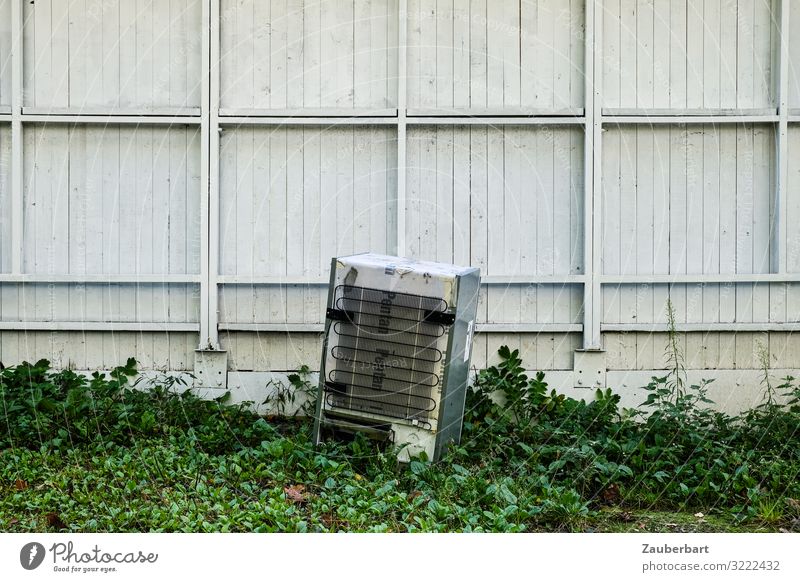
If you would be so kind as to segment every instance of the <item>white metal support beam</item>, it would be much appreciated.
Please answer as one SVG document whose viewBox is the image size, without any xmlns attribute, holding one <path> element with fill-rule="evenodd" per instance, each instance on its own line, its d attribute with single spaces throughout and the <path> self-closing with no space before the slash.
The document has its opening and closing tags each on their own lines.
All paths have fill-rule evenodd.
<svg viewBox="0 0 800 582">
<path fill-rule="evenodd" d="M 210 251 L 211 245 L 210 236 L 211 232 L 210 213 L 210 167 L 212 154 L 210 140 L 211 113 L 210 104 L 211 27 L 210 25 L 213 0 L 206 0 L 202 4 L 201 35 L 201 146 L 200 191 L 201 200 L 200 247 L 200 267 L 201 273 L 200 296 L 200 326 L 199 349 L 215 347 L 214 342 L 217 330 L 213 330 L 210 315 Z"/>
<path fill-rule="evenodd" d="M 398 21 L 398 47 L 397 118 L 397 190 L 396 209 L 397 222 L 396 255 L 405 257 L 407 252 L 406 235 L 406 188 L 407 130 L 407 72 L 408 4 L 407 0 L 399 0 Z"/>
<path fill-rule="evenodd" d="M 778 128 L 777 137 L 776 184 L 773 219 L 772 260 L 772 271 L 781 274 L 787 273 L 787 205 L 789 170 L 788 133 L 789 111 L 789 40 L 790 0 L 780 0 L 779 27 L 780 25 L 778 64 Z"/>
<path fill-rule="evenodd" d="M 208 285 L 208 336 L 203 338 L 214 349 L 219 349 L 218 330 L 218 303 L 219 299 L 218 286 L 220 243 L 219 245 L 220 222 L 220 177 L 219 173 L 220 143 L 219 113 L 220 107 L 220 0 L 210 0 L 210 9 L 209 32 L 210 37 L 209 56 L 209 129 L 209 180 Z"/>
<path fill-rule="evenodd" d="M 11 25 L 12 43 L 11 67 L 12 81 L 11 108 L 11 251 L 11 274 L 18 274 L 22 273 L 23 257 L 23 226 L 24 222 L 23 205 L 23 153 L 22 118 L 23 85 L 22 57 L 23 41 L 22 8 L 23 0 L 13 0 Z"/>
<path fill-rule="evenodd" d="M 600 193 L 601 183 L 600 179 L 602 126 L 600 95 L 601 58 L 599 52 L 600 43 L 599 38 L 600 28 L 597 24 L 602 15 L 598 16 L 598 10 L 601 6 L 600 0 L 586 0 L 585 11 L 585 73 L 584 95 L 585 101 L 584 178 L 584 265 L 586 280 L 584 287 L 584 305 L 583 348 L 589 350 L 601 349 L 600 311 L 601 297 L 600 274 L 601 256 Z"/>
</svg>

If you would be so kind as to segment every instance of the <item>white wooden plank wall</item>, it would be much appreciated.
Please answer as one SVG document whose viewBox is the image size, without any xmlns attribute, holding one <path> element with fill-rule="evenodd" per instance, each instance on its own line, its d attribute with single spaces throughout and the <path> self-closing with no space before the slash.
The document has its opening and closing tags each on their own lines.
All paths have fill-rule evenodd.
<svg viewBox="0 0 800 582">
<path fill-rule="evenodd" d="M 25 105 L 45 109 L 76 109 L 97 107 L 119 109 L 175 108 L 197 108 L 200 104 L 200 52 L 201 0 L 37 0 L 23 3 L 25 55 L 24 68 Z"/>
<path fill-rule="evenodd" d="M 774 133 L 771 126 L 740 124 L 729 126 L 705 125 L 613 128 L 607 131 L 604 138 L 603 183 L 603 271 L 604 275 L 756 274 L 769 273 L 771 202 L 774 185 Z M 701 284 L 672 286 L 647 284 L 639 285 L 604 286 L 604 323 L 664 323 L 666 298 L 671 298 L 679 322 L 771 322 L 770 298 L 785 305 L 785 285 L 746 284 L 736 285 Z"/>
<path fill-rule="evenodd" d="M 413 108 L 465 109 L 513 109 L 523 108 L 555 111 L 583 107 L 583 61 L 584 1 L 578 0 L 408 0 L 408 107 Z"/>
<path fill-rule="evenodd" d="M 397 44 L 397 0 L 339 0 L 335 2 L 291 0 L 222 0 L 220 20 L 221 42 L 221 107 L 231 109 L 252 109 L 386 108 L 396 104 L 397 82 L 396 48 Z"/>
<path fill-rule="evenodd" d="M 494 325 L 582 323 L 583 285 L 535 282 L 538 277 L 584 276 L 584 183 L 583 126 L 453 124 L 419 125 L 415 115 L 514 115 L 579 113 L 584 106 L 585 0 L 408 0 L 407 108 L 393 125 L 263 126 L 264 119 L 223 127 L 220 143 L 219 212 L 220 277 L 239 280 L 220 282 L 219 320 L 223 325 L 318 325 L 324 318 L 325 281 L 331 256 L 367 250 L 397 252 L 397 132 L 408 121 L 404 197 L 406 252 L 414 256 L 480 266 L 485 276 L 518 276 L 520 283 L 482 287 L 478 322 Z M 23 3 L 23 114 L 11 114 L 11 0 L 0 0 L 0 274 L 12 272 L 12 187 L 11 122 L 22 129 L 22 275 L 196 275 L 200 274 L 201 174 L 201 65 L 203 0 L 39 0 Z M 777 181 L 777 123 L 616 125 L 605 119 L 601 165 L 602 277 L 770 274 Z M 398 0 L 219 0 L 221 110 L 210 112 L 214 132 L 217 116 L 338 116 L 398 106 Z M 602 0 L 599 10 L 603 113 L 690 115 L 703 112 L 778 113 L 778 0 Z M 800 321 L 800 282 L 678 284 L 607 282 L 602 290 L 603 324 L 664 324 L 666 299 L 671 298 L 681 324 L 777 324 Z M 200 320 L 199 284 L 8 283 L 0 282 L 0 321 L 90 321 L 195 323 Z M 133 354 L 149 367 L 191 368 L 196 333 L 1 332 L 0 358 L 8 362 L 45 356 L 81 367 L 110 367 Z M 787 367 L 800 366 L 800 342 L 781 332 L 682 333 L 688 368 L 755 368 L 760 341 Z M 220 337 L 232 370 L 285 370 L 319 362 L 319 333 L 225 331 Z M 789 179 L 786 189 L 786 273 L 800 273 L 800 85 L 800 41 L 792 33 L 789 45 Z M 475 338 L 475 366 L 493 362 L 500 343 L 520 349 L 529 367 L 570 370 L 580 334 L 485 332 Z M 607 332 L 603 335 L 611 369 L 652 369 L 662 366 L 664 340 L 660 334 Z M 190 125 L 143 125 L 42 123 L 25 115 L 39 113 L 182 113 Z M 800 8 L 792 1 L 790 32 L 800 30 Z M 217 177 L 207 189 L 213 205 Z"/>
<path fill-rule="evenodd" d="M 11 49 L 12 43 L 11 20 L 11 5 L 13 0 L 0 0 L 0 106 L 9 106 L 11 102 Z"/>
<path fill-rule="evenodd" d="M 10 124 L 0 123 L 0 273 L 11 272 L 11 201 L 10 188 L 11 178 L 10 174 L 11 156 L 11 145 Z"/>
<path fill-rule="evenodd" d="M 127 331 L 110 333 L 106 332 L 60 331 L 49 332 L 3 331 L 0 335 L 0 360 L 7 365 L 28 361 L 33 362 L 43 358 L 49 359 L 56 368 L 70 367 L 80 370 L 108 370 L 116 366 L 123 365 L 129 357 L 136 357 L 140 369 L 150 369 L 170 371 L 192 370 L 194 365 L 194 351 L 197 346 L 197 334 L 192 332 L 164 332 L 160 333 Z"/>
<path fill-rule="evenodd" d="M 789 129 L 789 175 L 787 205 L 787 223 L 789 227 L 787 231 L 787 272 L 792 273 L 800 273 L 800 228 L 797 227 L 800 223 L 800 126 L 792 125 Z"/>
<path fill-rule="evenodd" d="M 244 127 L 224 131 L 221 143 L 221 274 L 248 280 L 255 277 L 306 279 L 315 282 L 327 279 L 331 257 L 365 251 L 394 252 L 396 245 L 396 170 L 396 130 L 363 126 L 332 128 L 308 126 L 271 129 Z M 243 285 L 223 285 L 220 295 L 220 321 L 224 323 L 313 324 L 323 322 L 327 288 L 319 285 Z M 262 365 L 290 366 L 282 363 L 293 350 L 305 355 L 302 362 L 316 367 L 318 336 L 299 334 L 288 339 L 286 334 L 267 334 L 227 333 L 225 342 L 236 342 L 231 351 L 239 365 L 249 366 L 249 358 L 259 356 Z"/>
<path fill-rule="evenodd" d="M 196 127 L 173 126 L 167 129 L 154 126 L 94 126 L 41 124 L 27 127 L 24 134 L 24 157 L 26 164 L 24 178 L 24 270 L 34 274 L 199 274 L 199 133 Z"/>
<path fill-rule="evenodd" d="M 755 109 L 776 107 L 772 51 L 778 29 L 770 11 L 778 5 L 774 0 L 651 0 L 604 0 L 602 13 L 603 83 L 603 108 L 670 109 Z"/>
</svg>

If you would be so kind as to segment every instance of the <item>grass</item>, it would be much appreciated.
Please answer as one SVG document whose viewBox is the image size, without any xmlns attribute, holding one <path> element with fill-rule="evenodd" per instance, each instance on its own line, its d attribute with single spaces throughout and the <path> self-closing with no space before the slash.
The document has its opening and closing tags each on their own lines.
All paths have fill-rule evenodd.
<svg viewBox="0 0 800 582">
<path fill-rule="evenodd" d="M 420 459 L 399 466 L 394 454 L 363 438 L 312 447 L 310 422 L 302 419 L 263 419 L 243 407 L 196 398 L 167 377 L 139 391 L 127 386 L 136 373 L 133 360 L 107 377 L 81 378 L 68 371 L 53 372 L 46 361 L 0 370 L 0 530 L 10 532 L 53 531 L 102 532 L 174 531 L 204 532 L 465 531 L 608 531 L 711 532 L 800 530 L 800 454 L 798 389 L 792 379 L 770 384 L 766 404 L 735 418 L 707 409 L 704 386 L 681 386 L 677 393 L 669 377 L 652 379 L 643 411 L 619 410 L 619 398 L 610 391 L 599 392 L 594 402 L 575 401 L 549 390 L 543 373 L 529 379 L 517 352 L 501 348 L 501 364 L 482 372 L 469 394 L 462 443 L 435 465 Z M 310 388 L 299 376 L 292 381 L 298 391 Z M 776 394 L 790 397 L 787 405 L 778 404 Z"/>
</svg>

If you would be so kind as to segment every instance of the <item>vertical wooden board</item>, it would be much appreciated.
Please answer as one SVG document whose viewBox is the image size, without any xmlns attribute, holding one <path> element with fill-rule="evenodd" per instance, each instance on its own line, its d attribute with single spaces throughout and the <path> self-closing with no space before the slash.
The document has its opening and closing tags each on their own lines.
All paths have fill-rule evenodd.
<svg viewBox="0 0 800 582">
<path fill-rule="evenodd" d="M 705 84 L 705 75 L 703 55 L 705 35 L 703 17 L 704 4 L 687 1 L 686 24 L 686 107 L 690 109 L 702 109 Z"/>
<path fill-rule="evenodd" d="M 289 108 L 302 108 L 304 104 L 303 69 L 304 23 L 304 0 L 288 0 L 287 9 L 287 40 L 286 55 L 287 59 L 286 68 L 287 87 L 286 102 Z"/>
<path fill-rule="evenodd" d="M 585 270 L 584 249 L 584 237 L 590 235 L 586 232 L 589 227 L 585 222 L 584 210 L 585 206 L 584 134 L 580 129 L 570 130 L 570 140 L 571 156 L 569 177 L 570 189 L 570 229 L 569 274 L 584 274 Z"/>
<path fill-rule="evenodd" d="M 735 3 L 722 1 L 720 12 L 720 36 L 719 43 L 720 65 L 720 84 L 719 88 L 720 98 L 720 107 L 733 109 L 737 107 L 737 18 L 737 7 Z"/>
<path fill-rule="evenodd" d="M 704 137 L 706 132 L 713 131 L 712 127 L 704 125 L 700 127 L 687 126 L 686 164 L 686 220 L 685 224 L 686 234 L 686 258 L 687 272 L 691 274 L 698 274 L 703 273 L 703 241 L 704 237 L 703 224 L 703 202 L 704 194 L 703 190 L 704 156 Z"/>
<path fill-rule="evenodd" d="M 655 150 L 655 132 L 644 129 L 640 129 L 637 133 L 634 166 L 635 186 L 635 264 L 633 272 L 641 275 L 654 273 L 656 218 L 654 200 L 655 190 L 655 168 L 658 161 Z"/>
<path fill-rule="evenodd" d="M 11 243 L 11 198 L 10 194 L 11 176 L 11 133 L 9 124 L 0 124 L 0 273 L 5 273 L 11 271 L 11 261 L 12 251 L 10 247 Z"/>
<path fill-rule="evenodd" d="M 652 59 L 652 107 L 659 109 L 666 109 L 670 107 L 670 93 L 672 89 L 670 85 L 670 57 L 672 38 L 672 32 L 670 28 L 670 10 L 672 2 L 666 1 L 655 1 L 653 5 Z"/>
<path fill-rule="evenodd" d="M 292 17 L 288 11 L 287 0 L 270 0 L 270 7 L 271 12 L 270 19 L 270 94 L 267 102 L 269 107 L 284 109 L 288 106 L 287 98 L 288 88 L 288 37 L 289 21 Z M 259 55 L 253 55 L 253 59 L 257 59 Z"/>
<path fill-rule="evenodd" d="M 12 37 L 11 28 L 11 12 L 12 0 L 0 0 L 0 105 L 9 105 L 11 102 L 11 57 Z"/>
<path fill-rule="evenodd" d="M 437 138 L 438 132 L 435 127 L 425 128 L 420 140 L 422 147 L 418 164 L 420 172 L 419 188 L 414 194 L 418 204 L 419 238 L 419 246 L 416 257 L 426 260 L 436 260 L 439 250 L 436 245 L 438 227 L 437 188 Z"/>
<path fill-rule="evenodd" d="M 237 268 L 236 260 L 237 246 L 237 172 L 236 165 L 237 143 L 239 132 L 225 129 L 221 133 L 219 150 L 219 165 L 220 169 L 219 186 L 220 190 L 219 229 L 220 248 L 219 267 L 221 275 L 235 275 Z"/>
<path fill-rule="evenodd" d="M 602 56 L 603 68 L 602 72 L 603 92 L 603 107 L 620 107 L 622 97 L 621 86 L 622 34 L 629 35 L 630 31 L 621 31 L 621 0 L 606 0 L 603 4 L 603 9 L 597 19 L 602 27 Z"/>
<path fill-rule="evenodd" d="M 171 223 L 170 222 L 170 196 L 171 173 L 169 142 L 171 132 L 160 130 L 153 133 L 153 155 L 151 175 L 153 198 L 152 214 L 153 240 L 155 246 L 152 251 L 153 257 L 153 264 L 152 268 L 154 273 L 169 273 L 169 248 Z"/>
<path fill-rule="evenodd" d="M 620 234 L 620 264 L 621 274 L 636 274 L 636 237 L 637 223 L 636 219 L 637 205 L 637 184 L 636 161 L 639 138 L 639 129 L 634 127 L 620 131 L 620 147 L 618 151 L 608 153 L 619 156 L 620 208 L 619 228 Z M 613 228 L 613 224 L 608 227 Z"/>
<path fill-rule="evenodd" d="M 419 256 L 420 248 L 420 201 L 419 196 L 422 178 L 421 160 L 423 156 L 422 152 L 425 142 L 425 136 L 430 134 L 431 128 L 419 127 L 407 132 L 406 161 L 406 190 L 405 194 L 406 226 L 405 231 L 406 247 L 406 253 L 413 257 Z"/>
<path fill-rule="evenodd" d="M 753 235 L 754 195 L 753 131 L 751 126 L 737 128 L 737 185 L 736 194 L 737 210 L 736 273 L 750 273 L 755 272 Z"/>
<path fill-rule="evenodd" d="M 154 40 L 156 33 L 154 26 L 153 4 L 148 0 L 135 0 L 137 10 L 136 19 L 136 57 L 137 61 L 134 76 L 136 80 L 136 93 L 132 103 L 152 103 L 155 97 L 155 69 L 158 56 L 154 50 Z"/>
<path fill-rule="evenodd" d="M 635 70 L 636 86 L 636 106 L 642 108 L 654 108 L 654 66 L 655 62 L 654 45 L 654 2 L 636 3 L 636 39 L 637 49 Z"/>
<path fill-rule="evenodd" d="M 738 0 L 737 53 L 737 107 L 742 108 L 751 108 L 755 106 L 754 94 L 758 72 L 756 69 L 754 28 L 755 8 L 762 0 Z"/>
<path fill-rule="evenodd" d="M 768 297 L 768 321 L 774 323 L 783 323 L 788 321 L 787 305 L 789 284 L 783 283 L 774 283 L 763 286 L 767 287 Z"/>
<path fill-rule="evenodd" d="M 322 30 L 321 14 L 323 2 L 311 2 L 304 5 L 303 16 L 303 76 L 302 80 L 303 86 L 303 102 L 305 107 L 321 107 L 322 46 L 321 40 Z"/>
<path fill-rule="evenodd" d="M 487 152 L 488 142 L 488 129 L 481 127 L 472 127 L 468 130 L 470 134 L 470 191 L 471 195 L 470 214 L 471 249 L 470 264 L 480 268 L 483 275 L 489 275 L 488 246 L 488 201 L 487 196 L 488 174 Z"/>
<path fill-rule="evenodd" d="M 777 0 L 761 0 L 756 2 L 753 27 L 754 31 L 754 42 L 753 53 L 754 57 L 755 89 L 753 100 L 755 108 L 776 107 L 775 90 L 777 75 L 773 75 L 774 51 L 778 50 L 779 43 L 773 43 L 773 38 L 778 32 L 776 28 L 778 22 L 777 17 Z"/>
<path fill-rule="evenodd" d="M 453 72 L 451 104 L 453 108 L 467 108 L 470 104 L 470 74 L 471 66 L 470 7 L 470 0 L 453 0 L 452 35 L 452 44 Z M 523 12 L 525 4 L 523 3 Z"/>
<path fill-rule="evenodd" d="M 177 274 L 189 273 L 188 256 L 188 235 L 187 208 L 189 204 L 187 172 L 188 138 L 187 130 L 168 132 L 164 146 L 170 172 L 167 187 L 167 198 L 162 202 L 168 222 L 168 232 L 165 237 L 166 249 L 166 272 Z M 188 300 L 190 293 L 188 286 L 176 286 L 169 288 L 169 321 L 177 321 L 188 316 Z M 170 350 L 175 342 L 170 338 Z"/>
<path fill-rule="evenodd" d="M 453 260 L 455 264 L 463 265 L 470 264 L 471 242 L 471 214 L 470 137 L 471 133 L 469 127 L 457 126 L 453 128 L 452 161 L 453 205 Z"/>
<path fill-rule="evenodd" d="M 536 67 L 541 46 L 541 41 L 538 35 L 538 21 L 539 15 L 538 4 L 537 0 L 523 0 L 520 4 L 520 34 L 521 102 L 528 106 L 540 106 L 541 95 L 539 88 L 539 80 Z"/>
<path fill-rule="evenodd" d="M 353 174 L 354 142 L 355 128 L 347 128 L 337 131 L 333 141 L 336 149 L 331 152 L 335 158 L 336 209 L 337 247 L 339 254 L 345 255 L 354 253 L 353 218 L 355 210 L 355 203 L 353 185 Z"/>
<path fill-rule="evenodd" d="M 565 24 L 564 33 L 570 39 L 567 48 L 569 55 L 567 65 L 569 72 L 569 95 L 568 100 L 562 96 L 562 101 L 565 107 L 580 108 L 585 107 L 585 76 L 586 72 L 585 63 L 585 2 L 581 0 L 571 0 L 569 12 L 564 17 Z"/>
<path fill-rule="evenodd" d="M 687 77 L 689 73 L 689 64 L 687 41 L 687 2 L 678 0 L 669 2 L 670 10 L 670 48 L 669 67 L 670 89 L 670 107 L 675 109 L 687 107 Z"/>
<path fill-rule="evenodd" d="M 581 215 L 581 211 L 573 212 L 572 207 L 573 200 L 572 191 L 573 175 L 582 168 L 573 168 L 572 141 L 575 131 L 568 128 L 547 128 L 543 129 L 539 138 L 552 143 L 554 160 L 553 240 L 554 253 L 553 260 L 553 273 L 559 275 L 566 275 L 571 273 L 572 262 L 571 257 L 573 233 L 577 230 L 577 225 L 572 220 Z M 517 221 L 521 204 L 517 203 L 517 208 L 513 209 L 515 220 L 508 226 L 521 230 L 523 225 Z"/>
<path fill-rule="evenodd" d="M 89 30 L 87 29 L 86 6 L 85 0 L 68 0 L 68 22 L 67 29 L 68 67 L 66 71 L 68 78 L 66 85 L 68 93 L 68 105 L 78 109 L 86 107 L 89 95 L 88 78 L 90 73 L 87 68 Z"/>
<path fill-rule="evenodd" d="M 488 62 L 487 45 L 487 0 L 470 0 L 470 80 L 469 85 L 470 107 L 475 108 L 487 107 L 487 77 L 488 71 L 487 66 Z"/>
<path fill-rule="evenodd" d="M 754 321 L 753 301 L 754 295 L 754 288 L 755 284 L 742 283 L 736 285 L 736 322 L 749 323 Z"/>
<path fill-rule="evenodd" d="M 436 85 L 437 14 L 435 9 L 436 5 L 436 0 L 418 0 L 408 2 L 407 7 L 408 12 L 407 29 L 408 41 L 407 71 L 408 77 L 407 86 L 409 107 L 435 107 L 437 94 Z"/>
<path fill-rule="evenodd" d="M 436 131 L 435 151 L 433 157 L 435 161 L 435 191 L 434 208 L 436 227 L 434 246 L 436 250 L 436 260 L 453 263 L 453 248 L 456 226 L 454 220 L 453 184 L 455 177 L 453 171 L 453 127 L 438 127 Z"/>
<path fill-rule="evenodd" d="M 703 236 L 702 247 L 703 273 L 714 274 L 720 273 L 720 213 L 722 193 L 720 187 L 720 132 L 725 130 L 719 127 L 709 127 L 703 134 L 702 201 L 702 212 Z M 703 322 L 714 322 L 719 321 L 719 304 L 720 298 L 719 285 L 707 285 L 704 290 L 703 297 Z"/>
<path fill-rule="evenodd" d="M 786 213 L 786 225 L 795 225 L 800 224 L 800 127 L 790 125 L 788 133 L 788 152 L 789 172 L 787 188 Z M 794 228 L 789 228 L 786 233 L 787 263 L 787 272 L 792 273 L 800 273 L 800 229 Z M 792 12 L 793 18 L 795 13 L 800 13 L 800 9 Z M 797 65 L 800 68 L 800 58 Z M 800 44 L 800 39 L 795 43 Z"/>
<path fill-rule="evenodd" d="M 435 21 L 436 30 L 435 37 L 435 63 L 436 67 L 435 84 L 435 107 L 444 108 L 454 107 L 454 80 L 456 72 L 455 68 L 454 31 L 456 25 L 454 10 L 459 0 L 436 0 Z"/>
<path fill-rule="evenodd" d="M 721 41 L 721 22 L 722 0 L 705 0 L 702 10 L 703 36 L 702 54 L 703 72 L 703 94 L 702 107 L 708 109 L 718 109 L 722 107 L 721 82 L 722 64 Z"/>
<path fill-rule="evenodd" d="M 504 191 L 504 153 L 505 137 L 503 128 L 488 128 L 487 152 L 487 242 L 488 256 L 487 275 L 497 275 L 504 274 L 505 268 L 505 238 L 496 235 L 503 231 Z M 495 306 L 490 305 L 490 313 Z M 490 287 L 490 297 L 492 291 Z"/>
<path fill-rule="evenodd" d="M 304 158 L 304 129 L 299 128 L 286 128 L 286 172 L 285 211 L 286 215 L 285 230 L 286 245 L 285 254 L 285 274 L 290 275 L 302 275 L 304 271 L 304 256 L 306 252 L 304 229 L 304 190 L 303 186 Z"/>
<path fill-rule="evenodd" d="M 620 91 L 619 95 L 620 99 L 616 107 L 636 107 L 637 99 L 636 62 L 638 50 L 636 34 L 636 21 L 639 4 L 636 0 L 620 0 L 620 54 L 619 65 Z"/>
<path fill-rule="evenodd" d="M 753 132 L 753 150 L 752 154 L 753 164 L 753 234 L 754 268 L 756 273 L 768 273 L 770 269 L 772 216 L 771 212 L 772 192 L 774 192 L 774 176 L 775 158 L 774 153 L 775 141 L 773 127 L 761 125 L 756 125 L 751 127 Z"/>
<path fill-rule="evenodd" d="M 411 108 L 419 106 L 423 89 L 420 74 L 420 65 L 423 53 L 423 45 L 421 39 L 421 22 L 420 13 L 424 5 L 424 0 L 407 0 L 406 7 L 407 7 L 406 22 L 407 31 L 406 48 L 407 106 Z"/>
<path fill-rule="evenodd" d="M 539 50 L 539 62 L 534 66 L 540 79 L 539 86 L 542 92 L 542 106 L 546 108 L 555 108 L 557 99 L 555 93 L 556 89 L 555 78 L 559 72 L 556 68 L 557 60 L 556 32 L 555 27 L 558 9 L 564 0 L 538 0 L 538 17 L 537 21 L 538 27 L 537 35 L 540 39 Z"/>
<path fill-rule="evenodd" d="M 69 95 L 70 84 L 69 79 L 70 70 L 69 65 L 69 2 L 52 2 L 50 10 L 51 20 L 49 24 L 50 40 L 45 37 L 44 42 L 49 42 L 50 61 L 52 69 L 51 78 L 51 93 L 47 93 L 37 97 L 37 106 L 41 100 L 43 107 L 66 107 L 70 106 Z"/>
<path fill-rule="evenodd" d="M 603 286 L 602 295 L 602 322 L 607 323 L 621 323 L 621 301 L 620 286 L 608 284 Z"/>
<path fill-rule="evenodd" d="M 323 3 L 322 23 L 326 30 L 323 36 L 323 58 L 327 55 L 329 60 L 323 69 L 324 73 L 322 95 L 326 102 L 335 107 L 353 107 L 353 99 L 354 64 L 353 57 L 354 48 L 353 27 L 353 4 L 347 2 Z M 330 23 L 329 27 L 324 23 Z"/>
<path fill-rule="evenodd" d="M 321 198 L 321 138 L 319 132 L 314 128 L 304 129 L 303 166 L 303 207 L 304 211 L 303 228 L 303 234 L 307 251 L 304 254 L 304 261 L 303 272 L 311 278 L 322 278 L 324 274 L 322 267 L 325 254 L 321 248 L 321 232 L 323 221 Z M 310 285 L 305 288 L 304 315 L 304 323 L 315 323 L 322 320 L 322 311 L 320 303 L 320 289 Z"/>
<path fill-rule="evenodd" d="M 246 278 L 269 273 L 269 260 L 273 246 L 272 234 L 269 223 L 269 200 L 271 157 L 270 129 L 250 128 L 238 128 L 236 155 L 236 276 Z M 248 284 L 240 284 L 231 288 L 233 300 L 236 322 L 249 323 L 266 320 L 266 306 L 259 301 L 263 290 Z"/>
<path fill-rule="evenodd" d="M 619 128 L 608 129 L 604 136 L 602 163 L 602 219 L 601 223 L 603 227 L 602 246 L 602 274 L 615 275 L 622 273 L 621 239 L 620 234 L 621 230 L 620 217 L 622 201 L 620 187 L 620 155 L 622 151 L 622 141 L 623 131 Z"/>
<path fill-rule="evenodd" d="M 227 41 L 232 44 L 231 52 L 235 60 L 232 64 L 237 86 L 242 88 L 238 92 L 233 88 L 228 89 L 223 85 L 223 97 L 221 106 L 266 108 L 270 107 L 273 88 L 271 75 L 275 56 L 272 49 L 273 27 L 271 8 L 271 2 L 246 1 L 238 6 L 236 13 L 235 28 L 232 20 L 230 30 L 236 35 L 231 38 L 222 35 L 221 42 Z"/>
</svg>

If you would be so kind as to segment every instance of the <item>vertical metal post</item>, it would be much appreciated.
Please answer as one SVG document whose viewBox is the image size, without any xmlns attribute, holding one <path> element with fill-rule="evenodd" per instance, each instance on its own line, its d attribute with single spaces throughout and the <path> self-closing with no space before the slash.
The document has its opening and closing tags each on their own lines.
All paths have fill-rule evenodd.
<svg viewBox="0 0 800 582">
<path fill-rule="evenodd" d="M 600 325 L 601 311 L 601 294 L 600 281 L 602 234 L 600 222 L 601 154 L 602 127 L 601 122 L 601 87 L 600 28 L 597 21 L 603 16 L 598 9 L 602 9 L 602 0 L 586 0 L 585 11 L 585 109 L 584 126 L 585 132 L 584 159 L 584 274 L 586 278 L 584 286 L 584 329 L 583 348 L 589 350 L 601 349 Z"/>
<path fill-rule="evenodd" d="M 407 0 L 399 0 L 398 23 L 398 62 L 397 105 L 398 109 L 397 122 L 397 244 L 396 255 L 405 257 L 407 253 L 406 236 L 406 165 L 407 143 L 407 21 Z"/>
<path fill-rule="evenodd" d="M 219 214 L 220 206 L 219 170 L 220 150 L 220 129 L 219 122 L 220 100 L 220 0 L 211 0 L 211 9 L 209 27 L 210 40 L 209 61 L 209 170 L 209 213 L 208 286 L 208 314 L 209 319 L 208 342 L 214 349 L 219 349 L 218 328 L 218 303 L 219 299 L 218 288 L 220 244 L 219 240 L 220 228 Z"/>
<path fill-rule="evenodd" d="M 201 81 L 201 231 L 201 279 L 200 290 L 201 300 L 199 349 L 214 349 L 218 348 L 216 317 L 212 317 L 212 304 L 216 306 L 216 301 L 211 301 L 214 291 L 212 283 L 216 283 L 216 276 L 212 271 L 212 248 L 216 238 L 214 225 L 212 221 L 212 164 L 213 159 L 211 129 L 212 124 L 211 97 L 212 72 L 211 68 L 212 32 L 211 24 L 213 8 L 218 6 L 217 0 L 205 0 L 202 5 Z"/>
<path fill-rule="evenodd" d="M 11 31 L 12 39 L 11 69 L 12 79 L 11 110 L 11 273 L 17 275 L 22 273 L 23 261 L 23 229 L 24 221 L 23 198 L 23 149 L 22 122 L 23 88 L 23 60 L 22 56 L 23 42 L 22 4 L 24 0 L 13 0 L 12 5 Z"/>
</svg>

